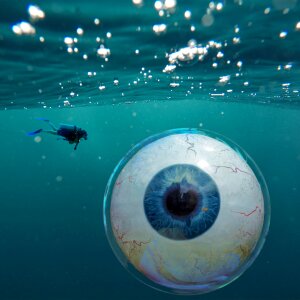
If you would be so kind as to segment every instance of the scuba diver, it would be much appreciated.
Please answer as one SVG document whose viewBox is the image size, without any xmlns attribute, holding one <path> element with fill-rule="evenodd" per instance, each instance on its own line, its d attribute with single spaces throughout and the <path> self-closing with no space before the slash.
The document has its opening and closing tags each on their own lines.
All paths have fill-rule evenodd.
<svg viewBox="0 0 300 300">
<path fill-rule="evenodd" d="M 41 120 L 47 122 L 53 130 L 47 130 L 39 129 L 35 131 L 27 133 L 28 136 L 33 136 L 41 132 L 43 132 L 55 135 L 57 135 L 63 137 L 58 139 L 60 139 L 65 140 L 69 142 L 69 144 L 75 144 L 74 150 L 76 150 L 79 143 L 81 139 L 87 140 L 88 135 L 86 131 L 73 125 L 64 124 L 60 124 L 59 128 L 57 128 L 47 119 L 41 118 L 37 118 L 37 120 Z"/>
</svg>

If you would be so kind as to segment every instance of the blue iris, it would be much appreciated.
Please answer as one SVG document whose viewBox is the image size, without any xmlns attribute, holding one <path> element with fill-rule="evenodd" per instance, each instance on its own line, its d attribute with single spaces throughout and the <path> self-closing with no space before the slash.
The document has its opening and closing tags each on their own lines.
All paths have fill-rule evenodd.
<svg viewBox="0 0 300 300">
<path fill-rule="evenodd" d="M 202 170 L 195 166 L 187 164 L 176 164 L 163 169 L 152 178 L 146 190 L 144 198 L 144 208 L 146 217 L 153 228 L 160 234 L 165 237 L 176 240 L 181 240 L 192 239 L 206 232 L 214 223 L 218 215 L 220 207 L 220 195 L 216 184 L 212 178 Z"/>
</svg>

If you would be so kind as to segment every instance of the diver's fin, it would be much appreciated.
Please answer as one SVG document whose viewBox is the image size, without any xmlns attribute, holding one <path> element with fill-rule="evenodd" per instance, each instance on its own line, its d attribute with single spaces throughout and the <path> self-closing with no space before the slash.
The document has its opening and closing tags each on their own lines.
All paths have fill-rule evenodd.
<svg viewBox="0 0 300 300">
<path fill-rule="evenodd" d="M 43 131 L 43 129 L 39 129 L 37 130 L 32 132 L 28 132 L 27 135 L 29 136 L 33 136 Z"/>
<path fill-rule="evenodd" d="M 34 118 L 37 120 L 48 122 L 50 122 L 50 120 L 45 118 L 40 117 L 38 118 Z"/>
</svg>

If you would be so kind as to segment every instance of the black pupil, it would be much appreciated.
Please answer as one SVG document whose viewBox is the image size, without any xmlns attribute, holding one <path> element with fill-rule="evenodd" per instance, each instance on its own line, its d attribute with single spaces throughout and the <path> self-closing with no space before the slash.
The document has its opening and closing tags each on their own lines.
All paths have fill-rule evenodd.
<svg viewBox="0 0 300 300">
<path fill-rule="evenodd" d="M 190 215 L 195 209 L 199 200 L 199 196 L 196 192 L 192 190 L 188 190 L 183 192 L 180 188 L 180 184 L 173 184 L 172 187 L 167 190 L 165 194 L 165 204 L 166 208 L 169 212 L 175 216 L 182 217 Z"/>
</svg>

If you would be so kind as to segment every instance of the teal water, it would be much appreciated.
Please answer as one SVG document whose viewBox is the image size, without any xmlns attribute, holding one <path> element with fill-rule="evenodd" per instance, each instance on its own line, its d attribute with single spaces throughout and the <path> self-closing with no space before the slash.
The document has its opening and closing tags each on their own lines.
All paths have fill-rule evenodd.
<svg viewBox="0 0 300 300">
<path fill-rule="evenodd" d="M 221 11 L 213 10 L 214 22 L 211 26 L 204 26 L 201 18 L 207 11 L 209 1 L 177 1 L 176 10 L 160 18 L 151 1 L 145 1 L 143 6 L 137 7 L 130 1 L 87 1 L 83 3 L 72 1 L 39 1 L 35 2 L 47 14 L 43 20 L 32 22 L 37 32 L 33 35 L 15 35 L 11 26 L 21 21 L 28 21 L 27 1 L 2 1 L 0 15 L 0 132 L 2 137 L 0 163 L 0 299 L 83 299 L 117 299 L 121 298 L 172 299 L 178 297 L 153 290 L 134 279 L 119 263 L 109 247 L 103 225 L 103 196 L 108 179 L 117 163 L 132 146 L 151 135 L 168 129 L 184 127 L 208 129 L 229 137 L 247 151 L 259 166 L 268 184 L 272 211 L 270 230 L 263 250 L 252 266 L 238 279 L 226 287 L 212 293 L 194 297 L 205 299 L 300 299 L 298 283 L 300 233 L 299 228 L 300 195 L 299 82 L 299 32 L 295 24 L 300 21 L 298 1 L 225 1 Z M 41 142 L 24 134 L 41 126 L 36 117 L 47 117 L 55 123 L 71 123 L 86 129 L 90 139 L 79 144 L 76 152 L 72 146 L 49 135 L 41 135 Z M 165 55 L 186 46 L 190 39 L 196 39 L 198 44 L 207 45 L 210 40 L 222 43 L 222 49 L 210 48 L 202 61 L 176 62 L 174 73 L 161 72 L 169 62 Z M 68 53 L 64 37 L 77 37 L 78 52 Z M 102 44 L 112 52 L 107 61 L 95 54 Z M 152 29 L 152 25 L 167 23 L 167 33 L 157 36 Z M 193 14 L 189 21 L 183 15 L 188 8 Z M 75 32 L 78 26 L 85 31 L 81 37 Z M 234 45 L 231 41 L 235 37 L 240 37 L 240 43 Z M 280 32 L 288 32 L 285 38 L 279 38 Z M 94 18 L 99 18 L 101 25 L 95 25 Z M 224 54 L 223 58 L 216 57 L 219 50 Z M 220 80 L 221 76 L 231 76 L 228 80 Z M 96 42 L 97 35 L 104 41 Z M 111 32 L 112 38 L 107 38 L 107 32 Z M 266 8 L 270 8 L 270 13 L 264 13 Z M 190 30 L 191 25 L 196 27 L 195 31 Z M 42 35 L 46 41 L 39 41 Z M 82 59 L 85 53 L 89 59 Z M 236 66 L 240 60 L 243 66 Z"/>
</svg>

